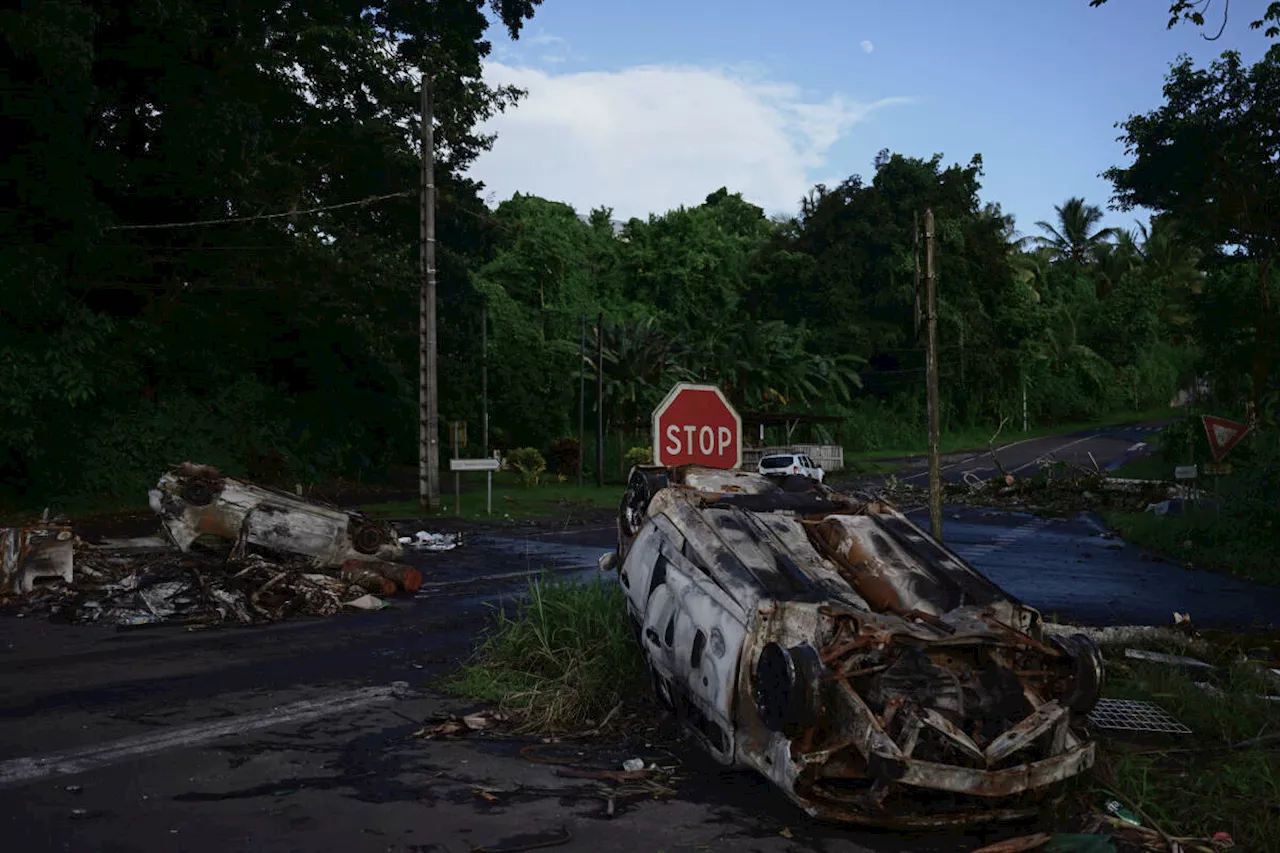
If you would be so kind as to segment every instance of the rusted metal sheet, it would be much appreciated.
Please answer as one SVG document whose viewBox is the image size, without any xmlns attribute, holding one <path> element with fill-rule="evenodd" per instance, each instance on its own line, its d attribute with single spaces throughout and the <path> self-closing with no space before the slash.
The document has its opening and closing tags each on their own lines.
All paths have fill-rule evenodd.
<svg viewBox="0 0 1280 853">
<path fill-rule="evenodd" d="M 158 514 L 170 540 L 184 552 L 201 536 L 212 536 L 242 545 L 249 544 L 272 551 L 310 557 L 319 566 L 340 566 L 348 560 L 375 561 L 397 561 L 403 550 L 393 529 L 359 514 L 347 512 L 276 489 L 224 476 L 212 467 L 186 463 L 163 475 L 149 495 L 151 508 Z"/>
<path fill-rule="evenodd" d="M 72 582 L 74 537 L 70 525 L 43 523 L 38 525 L 0 529 L 0 588 L 19 594 L 30 593 L 37 581 L 43 578 L 58 578 L 69 584 Z"/>
<path fill-rule="evenodd" d="M 719 762 L 757 770 L 812 816 L 890 826 L 951 824 L 1018 817 L 1036 810 L 1058 784 L 1088 769 L 1095 757 L 1081 723 L 1100 692 L 1104 669 L 1096 646 L 1088 638 L 1046 636 L 1038 612 L 1013 598 L 883 501 L 840 494 L 816 483 L 775 482 L 747 472 L 644 466 L 633 471 L 619 514 L 618 568 L 628 612 L 659 698 Z"/>
</svg>

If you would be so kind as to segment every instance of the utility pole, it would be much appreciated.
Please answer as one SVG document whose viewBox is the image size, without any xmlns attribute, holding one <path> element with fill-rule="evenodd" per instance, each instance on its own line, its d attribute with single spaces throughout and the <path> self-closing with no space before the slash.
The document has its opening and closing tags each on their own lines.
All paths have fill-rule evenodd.
<svg viewBox="0 0 1280 853">
<path fill-rule="evenodd" d="M 578 485 L 582 487 L 584 480 L 585 446 L 585 361 L 586 327 L 585 315 L 580 315 L 579 403 L 578 434 Z"/>
<path fill-rule="evenodd" d="M 921 312 L 921 295 L 920 291 L 921 281 L 920 248 L 920 234 L 919 215 L 917 210 L 913 215 L 914 241 L 914 289 L 915 307 L 914 318 L 915 342 L 919 342 Z"/>
<path fill-rule="evenodd" d="M 604 465 L 605 453 L 604 449 L 603 380 L 603 312 L 598 315 L 597 330 L 596 366 L 597 394 L 597 419 L 596 436 L 597 464 L 596 477 L 597 487 L 602 488 L 604 484 Z"/>
<path fill-rule="evenodd" d="M 489 457 L 489 425 L 487 383 L 487 363 L 488 353 L 487 338 L 488 322 L 487 299 L 482 307 L 482 389 L 482 456 Z"/>
<path fill-rule="evenodd" d="M 925 267 L 927 338 L 926 370 L 927 374 L 928 428 L 931 532 L 935 539 L 942 541 L 942 501 L 940 451 L 940 424 L 938 376 L 936 286 L 934 218 L 932 208 L 927 208 L 925 212 Z"/>
<path fill-rule="evenodd" d="M 434 141 L 433 118 L 429 77 L 424 63 L 421 82 L 421 123 L 420 262 L 421 282 L 420 296 L 419 457 L 419 497 L 421 510 L 425 512 L 439 505 L 438 389 L 437 378 L 435 232 Z"/>
<path fill-rule="evenodd" d="M 1023 430 L 1024 434 L 1029 431 L 1028 404 L 1026 380 L 1025 369 L 1024 369 L 1021 376 L 1022 394 L 1022 414 Z"/>
</svg>

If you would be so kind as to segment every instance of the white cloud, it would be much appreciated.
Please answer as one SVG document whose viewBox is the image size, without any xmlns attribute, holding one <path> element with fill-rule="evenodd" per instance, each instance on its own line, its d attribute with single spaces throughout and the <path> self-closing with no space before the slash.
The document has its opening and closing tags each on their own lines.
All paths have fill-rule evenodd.
<svg viewBox="0 0 1280 853">
<path fill-rule="evenodd" d="M 874 48 L 874 44 L 869 40 L 864 40 L 859 44 L 864 53 L 869 54 L 873 52 Z"/>
<path fill-rule="evenodd" d="M 566 40 L 562 37 L 544 33 L 538 33 L 538 34 L 526 37 L 526 41 L 531 44 L 542 46 L 556 44 L 565 44 Z"/>
<path fill-rule="evenodd" d="M 829 149 L 872 111 L 909 99 L 892 97 L 863 103 L 836 94 L 823 101 L 806 100 L 795 85 L 767 81 L 747 71 L 677 66 L 645 66 L 610 72 L 549 73 L 545 70 L 488 63 L 484 75 L 491 84 L 515 84 L 529 92 L 516 108 L 488 122 L 484 129 L 499 134 L 493 150 L 479 157 L 471 172 L 502 200 L 519 191 L 568 202 L 581 212 L 603 204 L 614 208 L 616 218 L 643 217 L 679 206 L 700 204 L 708 193 L 724 185 L 771 212 L 791 212 L 812 185 L 811 172 L 823 169 Z"/>
</svg>

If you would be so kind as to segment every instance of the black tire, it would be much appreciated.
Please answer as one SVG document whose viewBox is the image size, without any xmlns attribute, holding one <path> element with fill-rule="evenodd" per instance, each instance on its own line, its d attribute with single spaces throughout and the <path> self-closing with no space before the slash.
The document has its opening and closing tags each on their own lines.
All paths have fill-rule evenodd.
<svg viewBox="0 0 1280 853">
<path fill-rule="evenodd" d="M 364 523 L 356 526 L 350 533 L 354 549 L 362 554 L 371 555 L 377 552 L 385 540 L 382 533 L 375 525 Z"/>
<path fill-rule="evenodd" d="M 214 484 L 205 479 L 192 479 L 184 483 L 180 493 L 183 500 L 189 504 L 197 506 L 204 506 L 211 503 L 216 493 Z"/>
</svg>

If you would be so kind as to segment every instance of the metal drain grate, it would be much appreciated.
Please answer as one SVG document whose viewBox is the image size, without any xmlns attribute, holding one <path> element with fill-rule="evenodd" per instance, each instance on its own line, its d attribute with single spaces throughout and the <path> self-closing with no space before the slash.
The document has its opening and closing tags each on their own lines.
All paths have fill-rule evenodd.
<svg viewBox="0 0 1280 853">
<path fill-rule="evenodd" d="M 1191 729 L 1170 716 L 1160 707 L 1150 702 L 1130 700 L 1100 699 L 1096 706 L 1087 716 L 1090 723 L 1100 729 L 1141 732 L 1180 734 L 1192 734 Z"/>
</svg>

